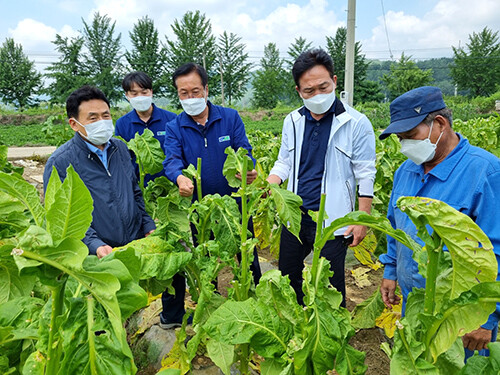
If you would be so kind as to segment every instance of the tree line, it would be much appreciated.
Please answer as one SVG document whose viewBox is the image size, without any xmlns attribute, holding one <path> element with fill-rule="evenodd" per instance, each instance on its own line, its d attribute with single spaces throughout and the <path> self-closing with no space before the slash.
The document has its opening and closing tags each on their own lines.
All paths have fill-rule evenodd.
<svg viewBox="0 0 500 375">
<path fill-rule="evenodd" d="M 108 16 L 95 13 L 92 21 L 88 23 L 82 18 L 83 28 L 78 37 L 68 38 L 57 34 L 53 43 L 60 59 L 51 64 L 43 74 L 35 70 L 35 63 L 24 54 L 22 47 L 11 38 L 7 38 L 0 48 L 0 100 L 21 109 L 36 104 L 41 95 L 46 95 L 51 103 L 64 103 L 70 93 L 84 84 L 91 84 L 100 88 L 113 103 L 122 99 L 121 80 L 124 75 L 133 70 L 145 71 L 153 80 L 153 91 L 157 97 L 166 97 L 173 103 L 177 103 L 177 93 L 171 82 L 171 76 L 175 69 L 186 62 L 195 62 L 205 67 L 209 77 L 210 94 L 213 100 L 226 105 L 232 105 L 243 97 L 248 90 L 252 90 L 251 106 L 258 108 L 274 108 L 277 104 L 296 105 L 300 103 L 291 74 L 291 68 L 295 59 L 304 51 L 313 47 L 312 43 L 301 37 L 297 37 L 287 50 L 287 58 L 281 58 L 279 49 L 275 43 L 268 43 L 264 48 L 264 54 L 257 70 L 249 60 L 245 45 L 237 34 L 224 32 L 217 37 L 213 34 L 210 20 L 201 11 L 188 11 L 179 19 L 175 19 L 171 27 L 175 37 L 171 39 L 167 37 L 162 41 L 153 20 L 146 16 L 138 20 L 129 33 L 132 48 L 122 53 L 121 34 L 115 32 L 115 22 Z M 500 80 L 500 46 L 498 32 L 486 28 L 469 36 L 469 43 L 464 47 L 453 47 L 454 57 L 447 64 L 452 81 L 457 89 L 472 96 L 489 96 L 497 90 Z M 368 68 L 373 62 L 366 59 L 360 43 L 356 42 L 355 49 L 354 102 L 382 101 L 385 97 L 392 99 L 413 88 L 434 83 L 432 63 L 428 69 L 403 53 L 399 60 L 384 63 L 387 73 L 381 73 L 374 78 L 368 76 Z M 326 36 L 324 49 L 329 53 L 333 60 L 338 81 L 337 92 L 343 91 L 344 84 L 346 41 L 346 28 L 340 27 L 334 36 Z"/>
</svg>

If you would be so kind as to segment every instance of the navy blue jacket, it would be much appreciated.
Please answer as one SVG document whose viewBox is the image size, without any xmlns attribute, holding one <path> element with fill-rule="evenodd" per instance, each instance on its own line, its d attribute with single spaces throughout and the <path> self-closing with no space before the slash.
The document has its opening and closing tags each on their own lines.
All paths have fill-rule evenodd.
<svg viewBox="0 0 500 375">
<path fill-rule="evenodd" d="M 165 173 L 168 179 L 175 183 L 181 172 L 191 164 L 196 167 L 198 157 L 202 157 L 202 191 L 204 195 L 213 194 L 228 195 L 237 190 L 230 187 L 222 172 L 224 163 L 227 157 L 225 150 L 229 145 L 235 150 L 242 147 L 251 152 L 252 149 L 246 135 L 244 125 L 237 111 L 233 109 L 218 106 L 208 102 L 209 110 L 209 116 L 203 131 L 200 127 L 190 116 L 183 112 L 166 125 L 165 148 L 166 158 L 164 162 Z"/>
<path fill-rule="evenodd" d="M 75 133 L 74 137 L 56 150 L 48 160 L 44 172 L 44 190 L 46 188 L 54 165 L 63 181 L 66 176 L 66 169 L 71 164 L 89 190 L 93 200 L 94 209 L 92 214 L 93 218 L 91 225 L 82 241 L 87 245 L 90 254 L 95 254 L 98 246 L 109 245 L 113 247 L 122 246 L 134 240 L 141 238 L 155 228 L 155 224 L 145 210 L 142 194 L 130 161 L 129 150 L 123 142 L 117 139 L 111 139 L 107 150 L 108 166 L 107 170 L 97 155 L 89 150 L 84 140 L 79 134 Z"/>
<path fill-rule="evenodd" d="M 142 134 L 146 128 L 152 131 L 154 136 L 159 142 L 164 152 L 165 127 L 167 123 L 174 119 L 177 115 L 175 113 L 159 108 L 153 104 L 153 111 L 150 119 L 146 123 L 140 119 L 135 109 L 134 109 L 117 120 L 115 126 L 115 135 L 121 137 L 127 141 L 127 142 L 134 138 L 136 133 Z M 159 176 L 164 175 L 163 171 L 152 176 L 146 175 L 144 182 L 146 186 L 149 181 L 154 179 Z M 132 161 L 136 172 L 137 177 L 139 177 L 139 170 L 134 157 Z"/>
</svg>

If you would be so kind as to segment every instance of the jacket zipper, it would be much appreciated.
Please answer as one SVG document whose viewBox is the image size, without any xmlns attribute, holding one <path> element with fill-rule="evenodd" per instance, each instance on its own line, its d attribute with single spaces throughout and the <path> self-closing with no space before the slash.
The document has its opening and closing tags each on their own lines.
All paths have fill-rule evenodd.
<svg viewBox="0 0 500 375">
<path fill-rule="evenodd" d="M 351 190 L 349 181 L 346 180 L 345 182 L 347 187 L 350 200 L 351 206 L 351 210 L 354 211 L 355 209 L 354 201 L 353 198 Z"/>
</svg>

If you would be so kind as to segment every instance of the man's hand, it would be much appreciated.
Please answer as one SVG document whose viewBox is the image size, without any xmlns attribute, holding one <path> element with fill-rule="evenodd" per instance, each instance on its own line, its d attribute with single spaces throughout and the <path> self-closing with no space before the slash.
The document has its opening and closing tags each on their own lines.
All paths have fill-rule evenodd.
<svg viewBox="0 0 500 375">
<path fill-rule="evenodd" d="M 147 237 L 152 234 L 155 230 L 154 229 L 145 234 L 145 237 Z"/>
<path fill-rule="evenodd" d="M 267 181 L 271 184 L 276 183 L 274 184 L 278 184 L 278 185 L 282 183 L 282 181 L 280 177 L 274 174 L 272 174 L 268 176 Z"/>
<path fill-rule="evenodd" d="M 349 247 L 353 247 L 359 245 L 362 241 L 366 235 L 367 231 L 367 227 L 366 226 L 358 225 L 352 225 L 347 228 L 343 235 L 346 237 L 350 235 L 354 236 L 353 237 L 353 240 Z"/>
<path fill-rule="evenodd" d="M 396 281 L 383 278 L 380 288 L 382 299 L 384 303 L 388 309 L 392 309 L 392 306 L 395 305 L 399 304 L 401 298 L 395 294 L 396 286 Z"/>
<path fill-rule="evenodd" d="M 478 329 L 464 335 L 462 338 L 464 348 L 474 351 L 474 350 L 478 350 L 487 349 L 487 344 L 491 342 L 492 335 L 492 331 L 481 327 Z"/>
<path fill-rule="evenodd" d="M 99 259 L 100 259 L 109 254 L 113 251 L 113 248 L 111 246 L 107 245 L 105 245 L 98 247 L 96 250 L 96 254 Z"/>
<path fill-rule="evenodd" d="M 248 171 L 246 181 L 247 179 L 247 184 L 251 184 L 256 178 L 257 176 L 257 172 L 254 168 L 252 171 Z M 238 173 L 234 176 L 237 178 L 241 180 L 241 175 L 242 174 Z"/>
<path fill-rule="evenodd" d="M 179 188 L 179 194 L 184 197 L 189 197 L 193 195 L 194 187 L 193 182 L 187 177 L 183 175 L 179 175 L 177 178 L 177 184 Z"/>
</svg>

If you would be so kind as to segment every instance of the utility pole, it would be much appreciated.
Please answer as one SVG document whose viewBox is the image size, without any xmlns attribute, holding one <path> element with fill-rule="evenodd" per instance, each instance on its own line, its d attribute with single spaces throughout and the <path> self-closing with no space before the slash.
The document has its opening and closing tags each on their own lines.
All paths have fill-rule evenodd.
<svg viewBox="0 0 500 375">
<path fill-rule="evenodd" d="M 345 83 L 344 91 L 341 94 L 341 100 L 352 106 L 353 102 L 354 86 L 353 82 L 354 80 L 354 63 L 355 41 L 355 22 L 356 4 L 356 0 L 348 0 L 347 26 L 346 45 L 345 77 L 344 81 Z"/>
<path fill-rule="evenodd" d="M 219 50 L 219 56 L 220 70 L 221 88 L 222 106 L 225 106 L 224 87 L 223 73 L 222 56 L 220 49 Z"/>
</svg>

